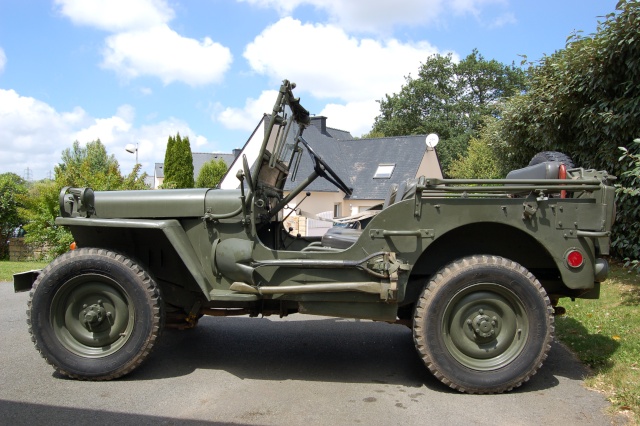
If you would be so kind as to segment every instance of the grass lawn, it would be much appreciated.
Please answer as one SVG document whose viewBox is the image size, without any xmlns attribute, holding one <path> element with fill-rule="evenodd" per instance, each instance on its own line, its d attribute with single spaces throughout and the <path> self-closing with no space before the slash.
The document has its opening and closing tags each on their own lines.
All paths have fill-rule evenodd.
<svg viewBox="0 0 640 426">
<path fill-rule="evenodd" d="M 608 281 L 602 284 L 600 300 L 579 300 L 572 302 L 568 299 L 561 299 L 560 305 L 566 308 L 567 312 L 565 316 L 556 318 L 556 337 L 573 350 L 582 362 L 591 368 L 592 374 L 585 382 L 588 387 L 603 392 L 612 403 L 614 409 L 629 412 L 634 423 L 640 424 L 640 276 L 626 271 L 621 266 L 613 264 Z M 47 262 L 16 262 L 0 261 L 0 281 L 11 281 L 14 273 L 43 268 Z"/>
<path fill-rule="evenodd" d="M 613 265 L 608 281 L 602 282 L 600 300 L 579 300 L 572 302 L 568 299 L 561 299 L 559 304 L 567 309 L 566 316 L 556 318 L 556 337 L 573 350 L 582 362 L 591 368 L 593 374 L 584 383 L 590 388 L 603 392 L 612 403 L 615 410 L 628 411 L 635 424 L 640 424 L 640 276 L 629 272 L 618 265 Z"/>
<path fill-rule="evenodd" d="M 0 282 L 13 282 L 13 278 L 12 275 L 16 273 L 23 272 L 35 269 L 40 269 L 44 268 L 47 264 L 47 262 L 20 262 L 4 261 L 0 261 Z"/>
</svg>

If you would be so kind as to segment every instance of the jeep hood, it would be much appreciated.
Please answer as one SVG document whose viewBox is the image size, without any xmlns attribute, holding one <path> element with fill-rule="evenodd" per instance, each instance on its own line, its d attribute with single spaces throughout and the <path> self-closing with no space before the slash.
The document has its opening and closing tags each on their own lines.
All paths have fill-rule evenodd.
<svg viewBox="0 0 640 426">
<path fill-rule="evenodd" d="M 149 190 L 131 191 L 96 191 L 94 202 L 95 213 L 90 216 L 100 218 L 164 218 L 203 217 L 205 213 L 222 214 L 236 210 L 240 205 L 240 190 L 225 190 L 202 188 L 196 189 Z"/>
</svg>

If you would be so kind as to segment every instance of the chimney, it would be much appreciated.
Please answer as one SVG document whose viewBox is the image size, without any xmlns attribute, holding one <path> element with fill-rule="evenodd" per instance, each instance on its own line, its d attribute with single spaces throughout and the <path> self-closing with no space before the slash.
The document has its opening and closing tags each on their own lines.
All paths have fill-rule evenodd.
<svg viewBox="0 0 640 426">
<path fill-rule="evenodd" d="M 232 153 L 234 157 L 234 159 L 238 158 L 238 157 L 242 151 L 242 149 L 238 148 L 236 148 L 232 150 Z"/>
<path fill-rule="evenodd" d="M 326 127 L 326 123 L 327 117 L 323 116 L 312 116 L 311 119 L 311 124 L 318 128 L 321 133 L 325 135 L 327 135 Z"/>
</svg>

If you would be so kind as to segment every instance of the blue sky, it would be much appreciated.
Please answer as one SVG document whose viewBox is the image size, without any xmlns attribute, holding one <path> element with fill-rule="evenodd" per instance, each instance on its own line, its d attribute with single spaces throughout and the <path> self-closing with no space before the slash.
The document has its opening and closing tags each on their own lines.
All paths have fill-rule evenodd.
<svg viewBox="0 0 640 426">
<path fill-rule="evenodd" d="M 485 58 L 519 64 L 523 54 L 533 61 L 564 47 L 567 37 L 575 30 L 594 33 L 599 18 L 614 11 L 616 0 L 393 0 L 181 0 L 0 0 L 0 173 L 13 172 L 36 180 L 51 176 L 63 150 L 77 140 L 82 144 L 99 138 L 120 163 L 123 174 L 131 171 L 136 157 L 123 149 L 127 144 L 138 143 L 141 169 L 153 175 L 153 163 L 163 161 L 168 136 L 179 132 L 190 137 L 193 152 L 228 152 L 243 145 L 264 112 L 270 112 L 280 80 L 286 78 L 298 84 L 297 94 L 311 113 L 328 116 L 328 125 L 359 135 L 369 131 L 378 112 L 376 100 L 399 90 L 406 75 L 413 74 L 429 55 L 448 52 L 461 59 L 476 47 Z"/>
</svg>

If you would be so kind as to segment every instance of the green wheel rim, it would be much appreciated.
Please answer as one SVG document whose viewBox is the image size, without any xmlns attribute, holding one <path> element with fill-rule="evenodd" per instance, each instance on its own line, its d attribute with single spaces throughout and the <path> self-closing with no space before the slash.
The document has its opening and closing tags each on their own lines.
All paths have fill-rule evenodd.
<svg viewBox="0 0 640 426">
<path fill-rule="evenodd" d="M 117 282 L 109 277 L 97 274 L 85 274 L 73 278 L 63 284 L 52 300 L 50 319 L 55 335 L 59 341 L 66 349 L 79 356 L 93 358 L 105 357 L 118 351 L 129 339 L 135 323 L 135 315 L 134 308 L 131 298 Z"/>
<path fill-rule="evenodd" d="M 508 364 L 518 357 L 525 345 L 529 336 L 529 324 L 525 308 L 519 297 L 503 286 L 493 283 L 478 283 L 464 289 L 455 294 L 445 308 L 442 326 L 445 345 L 452 356 L 465 367 L 476 370 L 486 371 L 498 369 Z"/>
</svg>

